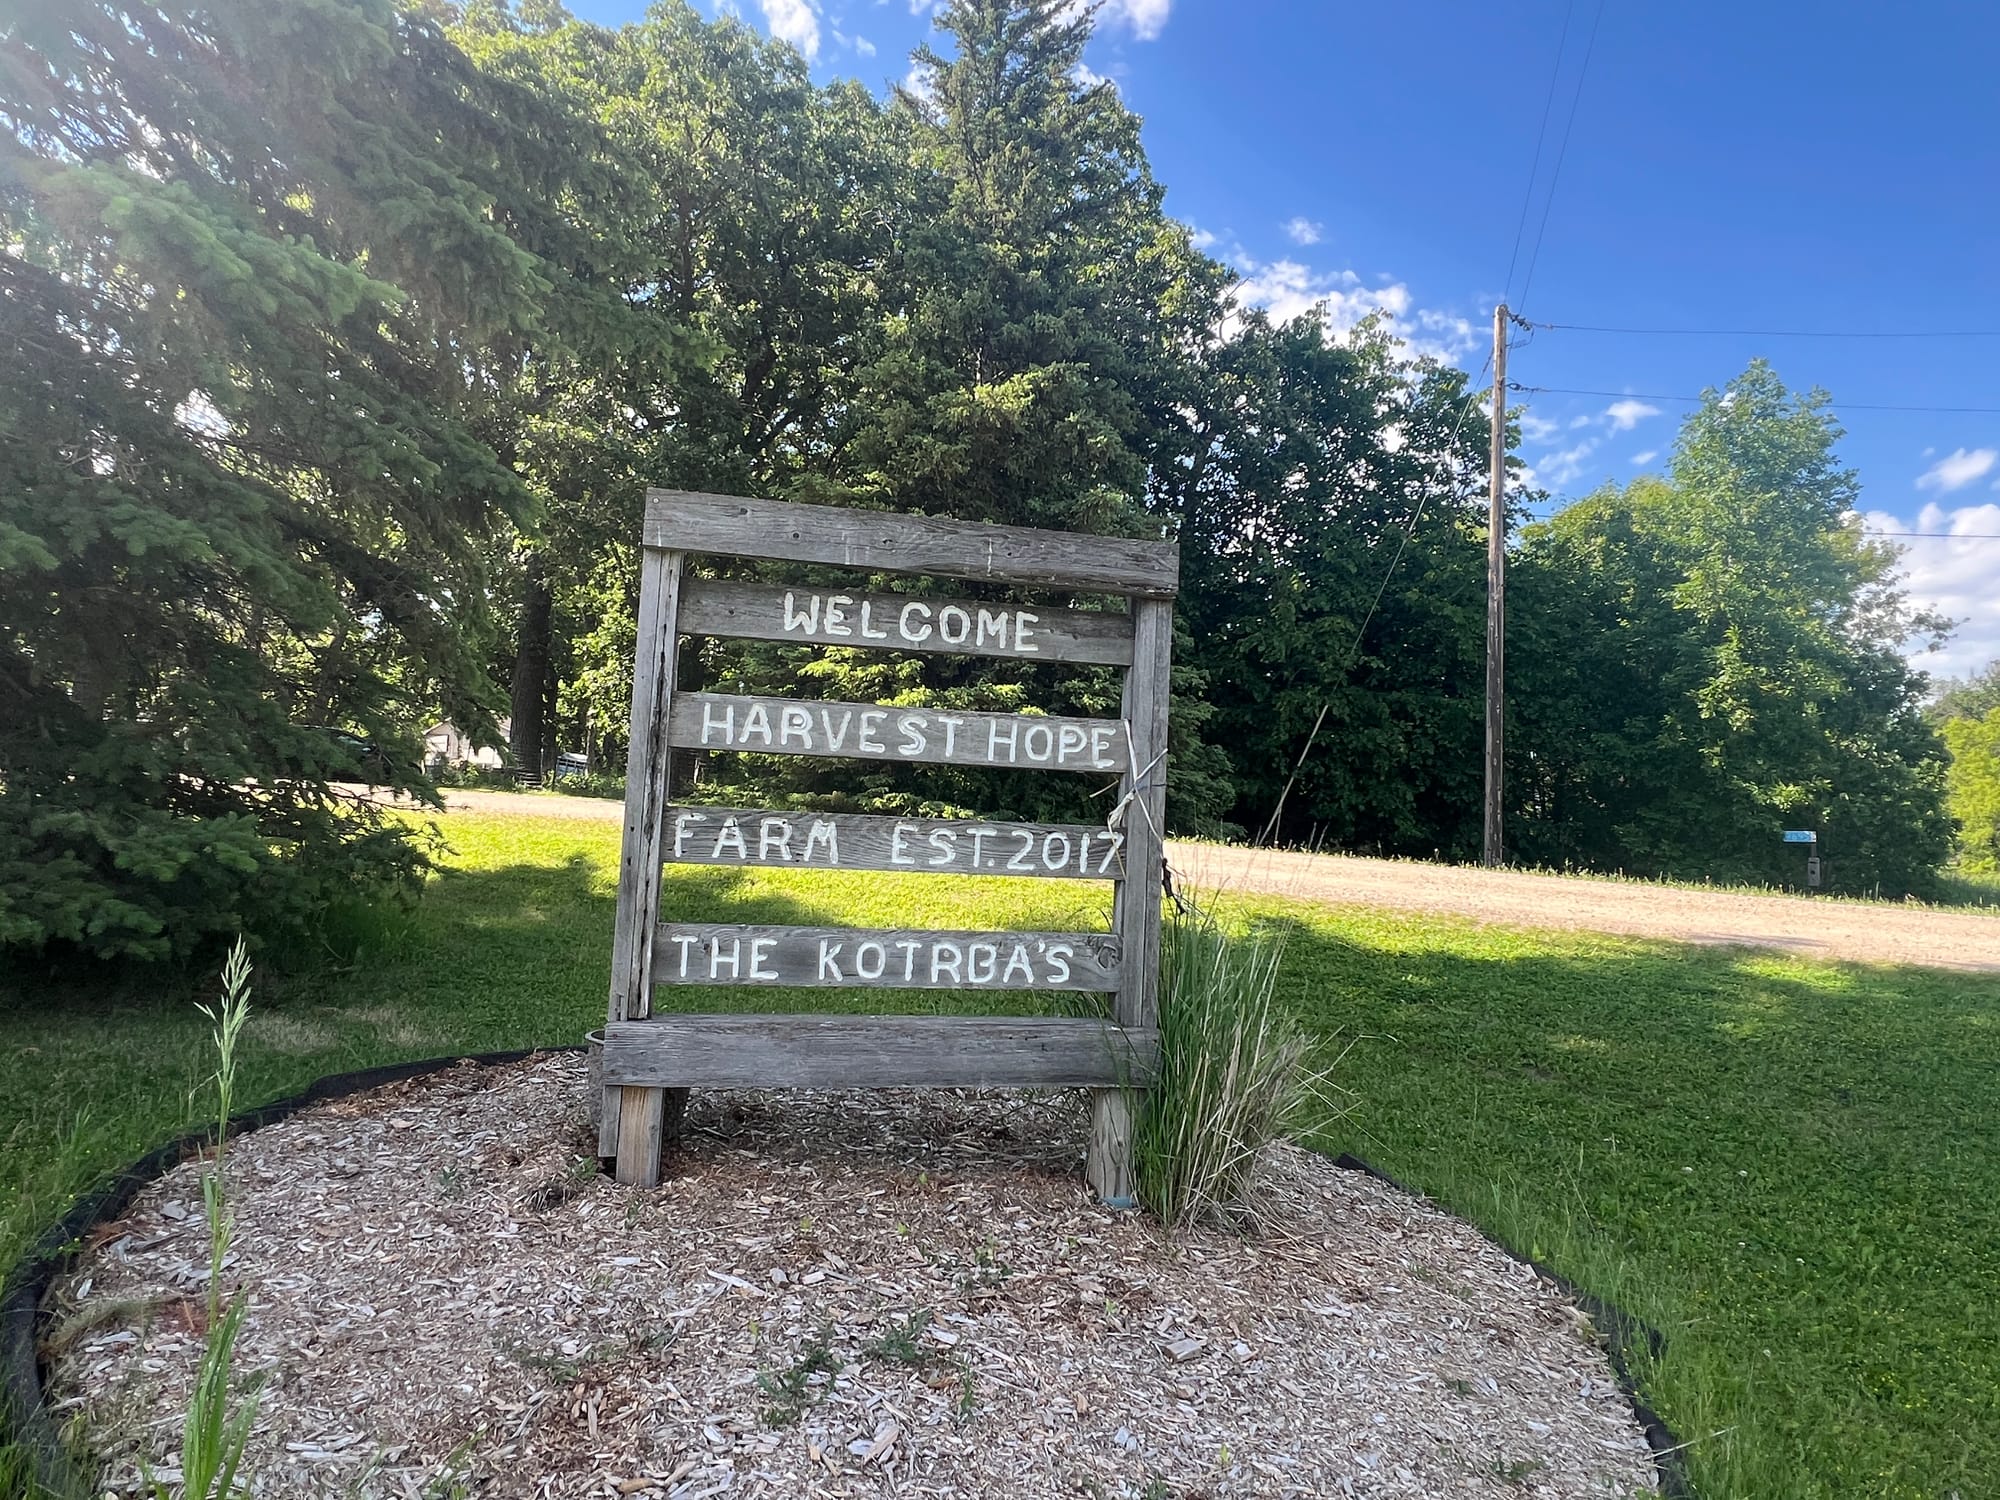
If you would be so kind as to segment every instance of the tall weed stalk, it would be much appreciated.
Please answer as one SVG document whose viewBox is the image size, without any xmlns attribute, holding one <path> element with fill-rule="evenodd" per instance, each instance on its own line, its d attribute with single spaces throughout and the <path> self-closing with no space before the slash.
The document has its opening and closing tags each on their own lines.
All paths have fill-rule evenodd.
<svg viewBox="0 0 2000 1500">
<path fill-rule="evenodd" d="M 1257 1218 L 1247 1192 L 1260 1154 L 1272 1141 L 1323 1122 L 1337 1111 L 1328 1074 L 1313 1066 L 1313 1043 L 1274 999 L 1283 946 L 1261 936 L 1232 937 L 1207 913 L 1186 910 L 1170 918 L 1163 932 L 1159 1072 L 1139 1103 L 1134 1138 L 1135 1172 L 1140 1198 L 1167 1226 L 1178 1227 L 1203 1218 Z"/>
<path fill-rule="evenodd" d="M 205 1344 L 183 1428 L 180 1485 L 173 1489 L 148 1473 L 146 1478 L 156 1500 L 229 1500 L 238 1493 L 238 1473 L 257 1410 L 256 1392 L 247 1392 L 231 1412 L 230 1380 L 234 1349 L 247 1303 L 241 1291 L 224 1303 L 222 1281 L 233 1229 L 225 1181 L 228 1122 L 232 1116 L 238 1040 L 248 1016 L 251 968 L 244 942 L 239 937 L 222 970 L 222 995 L 217 1007 L 198 1006 L 211 1022 L 219 1066 L 213 1077 L 216 1099 L 216 1133 L 213 1151 L 201 1184 L 210 1244 Z"/>
</svg>

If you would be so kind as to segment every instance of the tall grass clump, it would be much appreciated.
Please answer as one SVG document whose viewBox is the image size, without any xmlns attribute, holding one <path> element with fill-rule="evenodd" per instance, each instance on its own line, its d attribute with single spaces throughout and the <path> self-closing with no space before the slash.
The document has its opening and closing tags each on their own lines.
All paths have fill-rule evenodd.
<svg viewBox="0 0 2000 1500">
<path fill-rule="evenodd" d="M 1314 1067 L 1312 1041 L 1274 1000 L 1283 945 L 1262 935 L 1231 936 L 1208 914 L 1189 911 L 1172 916 L 1162 933 L 1159 1074 L 1138 1103 L 1134 1140 L 1134 1168 L 1140 1200 L 1171 1228 L 1209 1217 L 1232 1221 L 1253 1215 L 1247 1192 L 1259 1155 L 1270 1142 L 1326 1121 L 1332 1113 L 1328 1075 Z"/>
<path fill-rule="evenodd" d="M 222 970 L 222 996 L 217 1006 L 197 1005 L 210 1022 L 219 1064 L 213 1078 L 216 1100 L 216 1131 L 213 1151 L 201 1181 L 209 1241 L 205 1343 L 183 1428 L 180 1484 L 172 1488 L 149 1473 L 145 1476 L 156 1500 L 229 1500 L 238 1493 L 237 1475 L 257 1409 L 256 1391 L 247 1392 L 231 1411 L 230 1379 L 234 1350 L 247 1302 L 241 1291 L 224 1302 L 221 1282 L 233 1228 L 225 1181 L 228 1126 L 233 1110 L 238 1041 L 248 1016 L 251 968 L 244 942 L 239 937 Z"/>
</svg>

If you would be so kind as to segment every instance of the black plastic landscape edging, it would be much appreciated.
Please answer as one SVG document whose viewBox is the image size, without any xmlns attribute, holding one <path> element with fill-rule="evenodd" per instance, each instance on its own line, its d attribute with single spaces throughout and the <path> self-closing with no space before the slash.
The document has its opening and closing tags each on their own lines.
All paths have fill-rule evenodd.
<svg viewBox="0 0 2000 1500">
<path fill-rule="evenodd" d="M 0 1287 L 0 1442 L 12 1441 L 26 1451 L 38 1480 L 54 1496 L 81 1496 L 92 1492 L 94 1477 L 78 1472 L 45 1405 L 39 1357 L 40 1308 L 50 1286 L 72 1266 L 90 1229 L 117 1218 L 145 1186 L 214 1142 L 213 1129 L 185 1134 L 140 1157 L 76 1200 L 62 1218 L 34 1241 Z M 1533 1260 L 1516 1256 L 1582 1308 L 1604 1334 L 1610 1363 L 1652 1450 L 1663 1494 L 1670 1500 L 1694 1500 L 1676 1439 L 1638 1393 L 1626 1352 L 1641 1345 L 1656 1358 L 1666 1343 L 1661 1332 Z M 581 1046 L 549 1047 L 446 1056 L 324 1076 L 299 1092 L 232 1116 L 228 1133 L 233 1137 L 285 1119 L 307 1106 L 466 1065 L 497 1067 L 538 1056 L 582 1052 Z M 1342 1153 L 1334 1165 L 1364 1173 L 1416 1198 L 1429 1197 L 1359 1158 Z"/>
<path fill-rule="evenodd" d="M 1669 1500 L 1695 1500 L 1695 1494 L 1685 1468 L 1682 1445 L 1641 1395 L 1627 1355 L 1636 1348 L 1643 1348 L 1649 1358 L 1658 1359 L 1667 1344 L 1660 1330 L 1581 1287 L 1543 1263 L 1508 1249 L 1507 1253 L 1556 1287 L 1583 1310 L 1602 1335 L 1615 1377 L 1643 1430 L 1658 1472 L 1661 1494 Z M 1356 1156 L 1344 1153 L 1334 1159 L 1337 1167 L 1361 1172 L 1408 1195 L 1432 1202 L 1430 1196 Z"/>
<path fill-rule="evenodd" d="M 211 1128 L 185 1134 L 142 1156 L 78 1198 L 58 1222 L 36 1238 L 0 1287 L 0 1442 L 12 1442 L 24 1450 L 38 1482 L 54 1497 L 90 1495 L 95 1477 L 78 1472 L 45 1405 L 39 1358 L 39 1310 L 51 1284 L 71 1268 L 89 1230 L 116 1219 L 147 1184 L 212 1144 L 216 1132 Z M 425 1059 L 321 1077 L 302 1091 L 231 1116 L 228 1133 L 232 1137 L 284 1120 L 307 1106 L 467 1065 L 504 1065 L 543 1055 L 581 1052 L 581 1046 L 553 1046 Z"/>
</svg>

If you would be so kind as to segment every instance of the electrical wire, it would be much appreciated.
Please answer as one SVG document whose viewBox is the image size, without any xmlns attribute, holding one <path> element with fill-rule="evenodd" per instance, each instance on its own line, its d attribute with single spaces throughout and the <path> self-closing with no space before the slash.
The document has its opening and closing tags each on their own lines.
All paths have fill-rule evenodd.
<svg viewBox="0 0 2000 1500">
<path fill-rule="evenodd" d="M 1503 299 L 1510 297 L 1516 267 L 1528 217 L 1530 211 L 1547 129 L 1565 52 L 1568 33 L 1573 15 L 1575 0 L 1569 0 L 1565 10 L 1558 46 L 1537 134 L 1529 178 L 1524 191 L 1523 201 L 1505 280 L 1503 284 Z"/>
<path fill-rule="evenodd" d="M 1533 386 L 1510 382 L 1509 391 L 1525 394 L 1558 394 L 1593 396 L 1699 404 L 1706 398 L 1696 395 L 1649 393 L 1600 389 Z M 1836 400 L 1831 404 L 1838 409 L 1912 413 L 2000 415 L 2000 406 L 1940 406 L 1851 402 Z"/>
<path fill-rule="evenodd" d="M 1368 627 L 1381 602 L 1428 503 L 1430 492 L 1427 488 L 1420 496 L 1368 610 L 1363 616 L 1340 666 L 1343 675 L 1352 667 Z M 1252 847 L 1266 845 L 1276 830 L 1284 806 L 1330 710 L 1331 702 L 1329 697 L 1323 703 L 1268 820 Z M 1459 434 L 1468 415 L 1482 393 L 1476 389 L 1468 392 L 1444 449 L 1443 460 L 1449 462 Z M 1475 381 L 1483 377 L 1493 361 L 1490 354 L 1483 361 Z"/>
<path fill-rule="evenodd" d="M 1552 172 L 1548 193 L 1524 280 L 1520 302 L 1523 308 L 1527 304 L 1547 224 L 1551 213 L 1577 112 L 1587 77 L 1604 8 L 1604 0 L 1598 0 L 1558 153 Z"/>
<path fill-rule="evenodd" d="M 1962 339 L 2000 338 L 2000 329 L 1920 330 L 1816 330 L 1794 329 L 1654 327 L 1564 324 L 1538 321 L 1536 327 L 1559 331 L 1652 336 L 1689 336 L 1883 340 Z"/>
</svg>

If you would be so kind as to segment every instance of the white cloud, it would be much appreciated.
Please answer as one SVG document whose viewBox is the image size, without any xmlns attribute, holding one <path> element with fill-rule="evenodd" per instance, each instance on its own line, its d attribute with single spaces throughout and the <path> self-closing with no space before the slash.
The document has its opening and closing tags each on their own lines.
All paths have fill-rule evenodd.
<svg viewBox="0 0 2000 1500">
<path fill-rule="evenodd" d="M 1603 414 L 1609 421 L 1613 432 L 1631 431 L 1641 420 L 1661 414 L 1661 409 L 1634 398 L 1625 398 L 1611 404 Z"/>
<path fill-rule="evenodd" d="M 1191 226 L 1189 230 L 1191 244 L 1198 250 L 1206 251 L 1218 243 L 1218 236 L 1212 232 Z"/>
<path fill-rule="evenodd" d="M 771 34 L 774 38 L 791 43 L 808 61 L 816 59 L 820 43 L 819 18 L 815 0 L 758 0 Z"/>
<path fill-rule="evenodd" d="M 1127 26 L 1139 40 L 1151 40 L 1158 36 L 1167 22 L 1172 0 L 1106 0 L 1099 15 L 1106 21 Z"/>
<path fill-rule="evenodd" d="M 1949 493 L 1965 487 L 1992 471 L 2000 457 L 2000 450 L 1985 448 L 1970 450 L 1960 448 L 1935 463 L 1916 480 L 1917 489 L 1935 489 L 1942 493 Z"/>
<path fill-rule="evenodd" d="M 858 35 L 853 38 L 853 45 L 856 52 L 861 56 L 872 57 L 877 54 L 877 49 L 875 44 L 867 38 Z"/>
<path fill-rule="evenodd" d="M 1887 538 L 1903 549 L 1902 566 L 1911 603 L 1932 607 L 1960 623 L 1954 635 L 1938 652 L 1913 655 L 1913 663 L 1937 677 L 1962 676 L 2000 657 L 2000 543 L 1983 538 L 2000 533 L 2000 504 L 1989 503 L 1946 510 L 1934 503 L 1926 504 L 1913 522 L 1884 511 L 1869 511 L 1862 516 L 1867 531 L 1923 532 L 1924 536 Z"/>
<path fill-rule="evenodd" d="M 1320 242 L 1323 232 L 1323 224 L 1296 215 L 1284 224 L 1284 231 L 1294 243 L 1303 246 L 1310 246 Z"/>
<path fill-rule="evenodd" d="M 1537 485 L 1552 491 L 1560 491 L 1573 485 L 1587 470 L 1588 462 L 1599 446 L 1601 438 L 1588 436 L 1572 447 L 1546 456 L 1534 466 L 1534 477 Z"/>
<path fill-rule="evenodd" d="M 1110 83 L 1115 89 L 1116 85 L 1115 80 L 1098 73 L 1080 60 L 1071 74 L 1072 78 L 1081 88 L 1089 89 L 1101 84 Z"/>
<path fill-rule="evenodd" d="M 1641 466 L 1652 463 L 1659 455 L 1658 450 L 1650 449 L 1633 455 L 1630 460 L 1632 464 Z"/>
<path fill-rule="evenodd" d="M 1537 416 L 1531 411 L 1524 410 L 1518 415 L 1517 422 L 1524 441 L 1539 444 L 1549 442 L 1561 428 L 1559 423 Z"/>
</svg>

